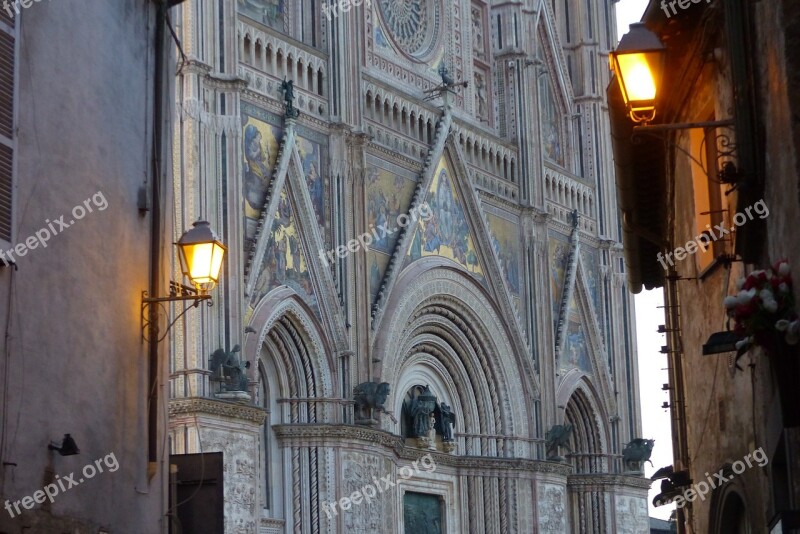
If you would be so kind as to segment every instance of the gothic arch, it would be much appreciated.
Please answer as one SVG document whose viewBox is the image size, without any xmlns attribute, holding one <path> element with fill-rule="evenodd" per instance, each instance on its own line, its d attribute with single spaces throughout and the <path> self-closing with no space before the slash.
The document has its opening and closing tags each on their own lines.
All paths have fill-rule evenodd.
<svg viewBox="0 0 800 534">
<path fill-rule="evenodd" d="M 744 488 L 740 487 L 739 481 L 732 481 L 715 490 L 712 495 L 709 519 L 709 532 L 713 534 L 748 534 L 753 531 L 750 526 L 748 510 L 746 504 L 747 500 L 742 492 Z M 726 465 L 726 475 L 731 475 L 730 465 Z"/>
<path fill-rule="evenodd" d="M 418 354 L 425 354 L 431 368 L 438 368 L 442 379 L 454 384 L 449 393 L 460 399 L 458 405 L 468 433 L 528 437 L 532 424 L 532 414 L 527 408 L 530 402 L 519 402 L 519 398 L 538 399 L 538 384 L 525 349 L 515 347 L 509 325 L 502 321 L 486 290 L 449 260 L 439 257 L 428 257 L 414 262 L 398 276 L 397 284 L 386 304 L 386 313 L 374 339 L 372 355 L 377 362 L 374 372 L 376 379 L 399 383 L 405 373 L 419 363 Z M 524 455 L 522 441 L 504 440 L 503 448 L 516 448 L 514 455 Z M 393 387 L 388 403 L 393 406 L 404 392 Z"/>
<path fill-rule="evenodd" d="M 331 360 L 332 351 L 312 310 L 292 289 L 283 286 L 273 290 L 258 303 L 250 320 L 250 326 L 255 332 L 247 335 L 244 347 L 244 354 L 248 361 L 260 362 L 265 359 L 272 359 L 277 373 L 278 391 L 282 398 L 293 398 L 332 397 L 334 393 L 336 369 Z M 292 422 L 321 422 L 330 420 L 333 407 L 322 404 L 317 407 L 309 403 L 302 411 L 296 403 L 291 416 Z"/>
<path fill-rule="evenodd" d="M 269 293 L 257 304 L 249 325 L 254 331 L 246 337 L 244 353 L 249 360 L 256 361 L 256 391 L 263 391 L 270 398 L 264 398 L 261 403 L 269 412 L 260 445 L 263 460 L 260 464 L 259 479 L 270 488 L 280 488 L 268 494 L 275 498 L 268 501 L 268 517 L 283 519 L 290 525 L 301 525 L 301 503 L 310 503 L 312 525 L 320 521 L 320 503 L 328 493 L 333 474 L 334 465 L 330 455 L 315 447 L 280 446 L 272 425 L 307 423 L 311 424 L 330 423 L 336 419 L 338 405 L 297 400 L 293 402 L 285 402 L 280 399 L 312 399 L 333 397 L 337 374 L 331 360 L 331 351 L 313 312 L 294 290 L 282 285 Z"/>
<path fill-rule="evenodd" d="M 572 448 L 574 453 L 595 455 L 609 453 L 609 438 L 604 430 L 608 419 L 607 415 L 598 402 L 593 387 L 586 377 L 581 377 L 569 397 L 568 401 L 564 405 L 564 415 L 566 423 L 573 426 L 571 441 Z M 607 472 L 612 466 L 607 465 L 606 457 L 582 457 L 576 458 L 576 472 Z"/>
</svg>

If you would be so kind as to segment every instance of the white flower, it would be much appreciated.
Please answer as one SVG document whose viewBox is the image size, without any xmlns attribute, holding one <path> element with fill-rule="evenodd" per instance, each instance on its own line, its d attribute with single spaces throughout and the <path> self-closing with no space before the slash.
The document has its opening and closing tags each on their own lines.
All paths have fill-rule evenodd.
<svg viewBox="0 0 800 534">
<path fill-rule="evenodd" d="M 755 278 L 759 277 L 762 273 L 765 273 L 765 272 L 763 269 L 754 271 L 749 275 Z"/>
<path fill-rule="evenodd" d="M 780 275 L 785 276 L 789 274 L 790 272 L 790 267 L 789 263 L 784 261 L 780 263 L 778 271 Z"/>
<path fill-rule="evenodd" d="M 786 331 L 789 327 L 791 323 L 787 320 L 785 319 L 781 319 L 776 322 L 775 326 L 776 330 L 782 332 Z"/>
<path fill-rule="evenodd" d="M 777 311 L 778 307 L 778 303 L 774 299 L 770 299 L 768 300 L 764 300 L 763 303 L 763 308 L 770 313 L 774 313 Z"/>
<path fill-rule="evenodd" d="M 724 299 L 723 303 L 725 308 L 729 310 L 734 309 L 738 304 L 738 298 L 735 296 L 729 296 Z"/>
<path fill-rule="evenodd" d="M 751 288 L 750 290 L 746 290 L 740 291 L 737 297 L 739 304 L 745 304 L 749 303 L 756 294 L 756 288 Z"/>
<path fill-rule="evenodd" d="M 796 345 L 800 339 L 800 320 L 795 320 L 790 324 L 788 328 L 785 336 L 786 342 L 790 345 Z"/>
<path fill-rule="evenodd" d="M 781 293 L 789 293 L 789 289 L 788 285 L 784 282 L 779 285 L 779 289 Z"/>
<path fill-rule="evenodd" d="M 759 292 L 759 297 L 765 301 L 774 299 L 772 291 L 769 289 L 764 289 Z"/>
</svg>

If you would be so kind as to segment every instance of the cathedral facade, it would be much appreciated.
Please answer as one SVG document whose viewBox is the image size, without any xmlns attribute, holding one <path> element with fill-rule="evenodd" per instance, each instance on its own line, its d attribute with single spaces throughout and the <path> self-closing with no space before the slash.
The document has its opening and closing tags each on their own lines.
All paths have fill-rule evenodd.
<svg viewBox="0 0 800 534">
<path fill-rule="evenodd" d="M 623 461 L 624 445 L 641 436 L 633 308 L 624 270 L 604 92 L 608 82 L 607 53 L 616 43 L 612 0 L 530 0 L 492 4 L 477 0 L 378 0 L 324 4 L 314 0 L 190 0 L 172 11 L 179 46 L 173 170 L 176 237 L 196 219 L 207 219 L 229 248 L 213 306 L 182 317 L 171 341 L 169 424 L 172 456 L 221 453 L 222 506 L 225 533 L 483 533 L 648 532 L 647 484 L 637 466 Z"/>
</svg>

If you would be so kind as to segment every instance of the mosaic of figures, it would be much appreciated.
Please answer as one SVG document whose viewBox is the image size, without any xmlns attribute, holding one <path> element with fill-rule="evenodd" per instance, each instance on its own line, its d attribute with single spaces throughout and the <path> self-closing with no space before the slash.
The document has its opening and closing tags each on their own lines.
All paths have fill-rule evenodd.
<svg viewBox="0 0 800 534">
<path fill-rule="evenodd" d="M 428 193 L 427 202 L 434 215 L 427 221 L 420 221 L 408 254 L 410 262 L 420 258 L 435 255 L 446 257 L 456 262 L 482 282 L 484 274 L 481 268 L 462 204 L 453 183 L 454 175 L 447 159 L 443 156 L 437 167 Z"/>
<path fill-rule="evenodd" d="M 558 106 L 556 101 L 552 83 L 550 76 L 547 74 L 539 77 L 539 94 L 541 114 L 541 121 L 542 143 L 546 157 L 562 166 L 564 165 L 564 157 L 562 143 L 561 111 Z"/>
<path fill-rule="evenodd" d="M 560 234 L 551 233 L 549 240 L 549 253 L 550 275 L 552 302 L 551 302 L 554 325 L 557 324 L 562 293 L 564 286 L 565 274 L 569 257 L 570 247 L 569 243 L 566 237 Z"/>
<path fill-rule="evenodd" d="M 512 221 L 489 212 L 486 216 L 491 234 L 492 243 L 506 281 L 509 288 L 513 294 L 518 296 L 520 292 L 519 263 L 520 254 L 519 249 L 519 225 L 518 220 Z"/>
<path fill-rule="evenodd" d="M 259 267 L 258 274 L 250 302 L 250 310 L 254 309 L 261 298 L 278 286 L 285 285 L 293 289 L 313 307 L 317 305 L 307 261 L 292 204 L 286 189 L 280 192 L 280 200 L 273 221 L 262 263 Z"/>
<path fill-rule="evenodd" d="M 372 156 L 368 156 L 366 182 L 367 214 L 368 229 L 377 228 L 385 224 L 390 231 L 396 227 L 398 215 L 408 213 L 417 178 L 414 174 L 407 170 Z M 378 237 L 370 246 L 368 257 L 370 291 L 373 301 L 376 296 L 390 258 L 396 246 L 399 233 L 388 235 L 378 232 Z"/>
<path fill-rule="evenodd" d="M 246 252 L 254 244 L 258 222 L 263 210 L 269 186 L 275 166 L 282 136 L 281 119 L 275 115 L 250 105 L 243 103 L 242 108 L 244 171 L 243 187 L 245 223 L 245 248 Z M 296 138 L 296 143 L 303 167 L 303 172 L 318 224 L 324 229 L 327 189 L 323 173 L 323 166 L 326 148 L 320 134 L 298 126 L 299 134 Z"/>
<path fill-rule="evenodd" d="M 591 363 L 584 324 L 574 294 L 569 303 L 567 318 L 567 326 L 564 337 L 563 346 L 561 351 L 560 366 L 563 371 L 572 368 L 577 368 L 588 374 L 592 374 L 592 365 Z"/>
<path fill-rule="evenodd" d="M 247 16 L 260 23 L 278 30 L 284 30 L 285 8 L 285 0 L 238 0 L 238 12 Z"/>
</svg>

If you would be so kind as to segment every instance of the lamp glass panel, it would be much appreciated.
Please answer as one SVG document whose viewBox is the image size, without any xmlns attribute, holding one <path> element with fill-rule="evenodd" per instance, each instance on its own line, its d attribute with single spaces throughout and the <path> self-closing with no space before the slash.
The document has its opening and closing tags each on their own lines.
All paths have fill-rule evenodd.
<svg viewBox="0 0 800 534">
<path fill-rule="evenodd" d="M 211 271 L 213 255 L 215 243 L 202 243 L 184 246 L 187 262 L 189 266 L 189 276 L 192 281 L 197 284 L 212 282 Z"/>
<path fill-rule="evenodd" d="M 655 100 L 657 90 L 655 74 L 648 57 L 649 54 L 641 53 L 632 53 L 630 54 L 618 54 L 617 59 L 621 77 L 623 82 L 625 95 L 627 103 L 644 102 L 651 102 Z"/>
<path fill-rule="evenodd" d="M 209 277 L 214 281 L 218 281 L 224 255 L 225 249 L 217 243 L 213 243 L 213 247 Z"/>
</svg>

